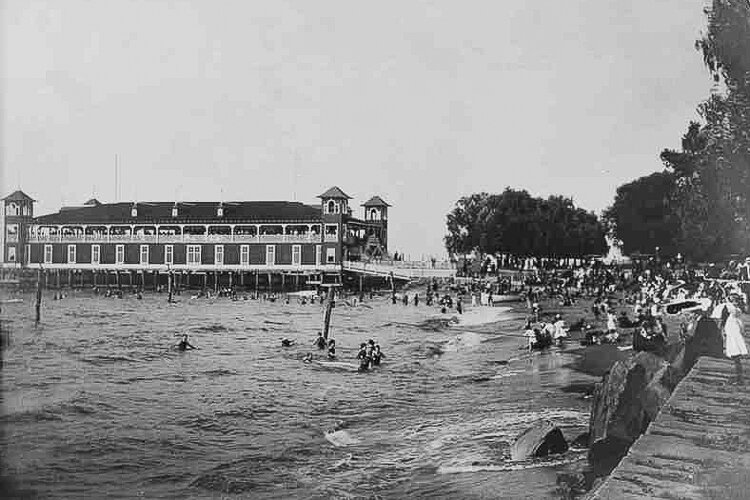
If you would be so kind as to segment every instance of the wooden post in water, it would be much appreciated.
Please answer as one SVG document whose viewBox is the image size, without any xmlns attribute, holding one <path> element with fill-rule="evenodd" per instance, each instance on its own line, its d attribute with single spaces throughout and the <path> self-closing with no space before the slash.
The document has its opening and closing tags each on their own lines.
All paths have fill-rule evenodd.
<svg viewBox="0 0 750 500">
<path fill-rule="evenodd" d="M 173 273 L 170 269 L 168 272 L 168 303 L 172 303 L 173 301 Z"/>
<path fill-rule="evenodd" d="M 327 299 L 324 318 L 323 337 L 327 340 L 329 331 L 332 309 L 335 305 L 334 294 L 334 289 L 331 285 L 328 290 Z"/>
<path fill-rule="evenodd" d="M 41 278 L 42 272 L 40 268 L 37 273 L 37 288 L 35 310 L 35 325 L 39 325 L 41 314 L 40 310 L 42 298 L 42 280 Z"/>
</svg>

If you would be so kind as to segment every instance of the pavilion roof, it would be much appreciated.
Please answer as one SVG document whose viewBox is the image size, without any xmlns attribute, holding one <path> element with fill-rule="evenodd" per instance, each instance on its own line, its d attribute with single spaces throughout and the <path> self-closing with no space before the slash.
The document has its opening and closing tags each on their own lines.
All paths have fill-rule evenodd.
<svg viewBox="0 0 750 500">
<path fill-rule="evenodd" d="M 128 202 L 112 203 L 78 207 L 68 207 L 58 212 L 37 217 L 33 220 L 38 224 L 69 224 L 158 223 L 162 224 L 199 222 L 206 223 L 215 223 L 268 222 L 273 221 L 284 222 L 295 221 L 314 222 L 320 220 L 320 209 L 299 202 L 277 201 L 243 201 L 239 202 Z M 178 217 L 172 217 L 172 209 L 176 205 L 178 209 Z M 131 217 L 131 210 L 135 204 L 137 216 Z M 219 218 L 217 210 L 221 206 L 224 215 Z"/>
</svg>

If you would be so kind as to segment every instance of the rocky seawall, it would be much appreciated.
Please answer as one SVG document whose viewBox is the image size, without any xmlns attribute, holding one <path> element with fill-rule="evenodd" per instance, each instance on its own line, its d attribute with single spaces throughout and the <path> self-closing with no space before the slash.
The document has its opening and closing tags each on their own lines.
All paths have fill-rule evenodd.
<svg viewBox="0 0 750 500">
<path fill-rule="evenodd" d="M 644 434 L 671 396 L 678 384 L 689 372 L 700 357 L 724 358 L 721 334 L 714 320 L 700 319 L 690 337 L 672 343 L 660 353 L 621 351 L 613 346 L 592 346 L 583 351 L 579 365 L 591 372 L 605 372 L 601 381 L 594 386 L 589 427 L 589 465 L 585 470 L 563 475 L 559 479 L 561 493 L 564 497 L 573 498 L 599 486 L 602 481 L 620 462 L 635 442 Z"/>
</svg>

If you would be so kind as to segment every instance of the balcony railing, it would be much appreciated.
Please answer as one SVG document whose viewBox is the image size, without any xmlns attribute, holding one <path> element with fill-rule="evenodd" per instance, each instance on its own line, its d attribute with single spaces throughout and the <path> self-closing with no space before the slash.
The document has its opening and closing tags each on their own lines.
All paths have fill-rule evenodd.
<svg viewBox="0 0 750 500">
<path fill-rule="evenodd" d="M 324 237 L 324 241 L 327 242 L 338 242 L 339 239 L 337 235 L 326 234 Z"/>
<path fill-rule="evenodd" d="M 28 238 L 30 243 L 83 242 L 91 242 L 102 243 L 111 242 L 150 243 L 173 243 L 188 242 L 203 243 L 208 242 L 217 243 L 316 243 L 321 241 L 320 234 L 310 233 L 311 234 L 293 235 L 195 235 L 191 234 L 179 235 L 146 235 L 142 234 L 132 235 L 108 235 L 104 234 L 86 235 L 32 235 Z M 326 235 L 325 242 L 338 242 L 338 235 Z"/>
</svg>

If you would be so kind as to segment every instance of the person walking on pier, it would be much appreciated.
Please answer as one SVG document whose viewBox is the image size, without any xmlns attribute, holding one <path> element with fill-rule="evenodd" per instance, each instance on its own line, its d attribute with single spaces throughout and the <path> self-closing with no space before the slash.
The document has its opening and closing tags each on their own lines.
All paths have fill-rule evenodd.
<svg viewBox="0 0 750 500">
<path fill-rule="evenodd" d="M 741 361 L 742 357 L 747 356 L 748 350 L 743 337 L 743 324 L 739 316 L 739 310 L 734 300 L 728 300 L 721 306 L 720 317 L 720 323 L 722 332 L 724 339 L 724 351 L 726 356 L 734 361 L 738 383 L 743 383 L 743 370 Z"/>
</svg>

